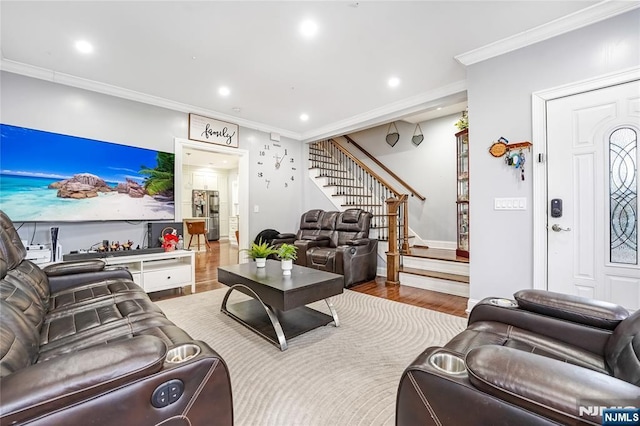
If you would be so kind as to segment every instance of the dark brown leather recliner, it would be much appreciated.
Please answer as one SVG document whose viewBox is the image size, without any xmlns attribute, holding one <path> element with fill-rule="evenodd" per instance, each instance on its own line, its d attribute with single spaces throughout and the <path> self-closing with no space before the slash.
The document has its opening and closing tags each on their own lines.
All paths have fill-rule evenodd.
<svg viewBox="0 0 640 426">
<path fill-rule="evenodd" d="M 314 230 L 308 230 L 307 232 L 303 232 L 300 239 L 296 239 L 295 244 L 298 249 L 296 263 L 302 266 L 312 267 L 307 255 L 310 250 L 317 247 L 328 247 L 335 230 L 336 220 L 340 212 L 334 211 L 330 211 L 328 212 L 322 211 L 318 221 L 318 229 Z"/>
<path fill-rule="evenodd" d="M 273 240 L 274 244 L 284 242 L 295 245 L 297 249 L 297 257 L 295 264 L 302 266 L 323 270 L 344 275 L 345 287 L 349 287 L 357 283 L 374 279 L 377 271 L 377 239 L 368 239 L 372 214 L 361 209 L 353 208 L 343 212 L 315 209 L 304 213 L 301 217 L 299 229 L 293 238 L 291 234 L 285 234 L 287 238 Z"/>
<path fill-rule="evenodd" d="M 292 240 L 287 242 L 296 246 L 297 250 L 297 258 L 294 263 L 301 266 L 307 266 L 306 252 L 309 248 L 321 245 L 328 245 L 329 240 L 329 236 L 335 226 L 335 216 L 338 212 L 328 212 L 318 209 L 314 209 L 304 213 L 301 217 L 299 229 Z"/>
<path fill-rule="evenodd" d="M 303 256 L 299 256 L 299 252 L 303 252 L 307 249 L 302 242 L 303 238 L 313 235 L 320 230 L 320 220 L 324 214 L 324 210 L 315 209 L 307 212 L 302 215 L 299 229 L 297 233 L 280 233 L 276 232 L 267 242 L 272 245 L 277 249 L 284 243 L 297 245 L 298 258 L 294 262 L 299 265 L 306 266 L 306 258 Z M 274 255 L 270 255 L 269 258 L 276 259 L 278 258 Z M 297 240 L 299 240 L 300 244 L 296 244 Z"/>
<path fill-rule="evenodd" d="M 631 315 L 621 306 L 579 297 L 536 290 L 525 290 L 515 293 L 515 300 L 488 298 L 477 304 L 470 314 L 467 328 L 442 347 L 429 347 L 412 362 L 402 375 L 397 396 L 396 425 L 460 425 L 464 424 L 491 425 L 538 425 L 577 424 L 602 425 L 602 407 L 640 407 L 640 310 Z"/>
<path fill-rule="evenodd" d="M 233 411 L 229 371 L 223 359 L 204 342 L 194 340 L 164 316 L 162 312 L 132 280 L 127 269 L 107 269 L 101 259 L 53 264 L 42 269 L 25 259 L 26 251 L 10 219 L 0 210 L 0 424 L 59 425 L 121 425 L 125 424 L 148 425 L 170 424 L 191 425 L 233 425 Z"/>
<path fill-rule="evenodd" d="M 376 275 L 377 263 L 377 240 L 368 238 L 372 214 L 360 209 L 349 209 L 343 212 L 325 212 L 325 217 L 323 217 L 321 229 L 318 234 L 318 238 L 324 238 L 322 231 L 326 228 L 328 240 L 322 239 L 317 241 L 324 243 L 307 248 L 305 253 L 307 266 L 313 268 L 344 275 L 345 287 L 350 287 L 357 283 L 374 279 Z M 335 222 L 332 221 L 335 215 Z"/>
</svg>

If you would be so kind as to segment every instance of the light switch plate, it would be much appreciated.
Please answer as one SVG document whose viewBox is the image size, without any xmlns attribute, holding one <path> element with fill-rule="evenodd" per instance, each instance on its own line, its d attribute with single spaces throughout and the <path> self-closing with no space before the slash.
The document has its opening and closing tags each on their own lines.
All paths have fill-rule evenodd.
<svg viewBox="0 0 640 426">
<path fill-rule="evenodd" d="M 516 198 L 494 198 L 494 210 L 526 210 L 526 201 L 527 201 L 526 197 L 520 197 Z"/>
</svg>

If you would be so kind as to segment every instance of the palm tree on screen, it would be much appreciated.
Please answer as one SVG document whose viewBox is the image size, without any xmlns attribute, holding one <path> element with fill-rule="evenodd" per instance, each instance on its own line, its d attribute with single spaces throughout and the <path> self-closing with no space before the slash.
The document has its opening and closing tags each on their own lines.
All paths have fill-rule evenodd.
<svg viewBox="0 0 640 426">
<path fill-rule="evenodd" d="M 140 173 L 146 176 L 145 180 L 143 185 L 148 194 L 152 196 L 156 195 L 171 196 L 173 199 L 174 179 L 174 162 L 175 158 L 174 154 L 162 152 L 158 152 L 156 159 L 157 159 L 157 164 L 155 168 L 151 168 L 143 165 L 141 167 Z"/>
</svg>

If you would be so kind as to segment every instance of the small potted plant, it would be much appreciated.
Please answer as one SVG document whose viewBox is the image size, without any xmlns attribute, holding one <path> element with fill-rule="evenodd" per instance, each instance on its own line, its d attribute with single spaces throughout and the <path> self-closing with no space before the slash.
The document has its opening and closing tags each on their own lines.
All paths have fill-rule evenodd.
<svg viewBox="0 0 640 426">
<path fill-rule="evenodd" d="M 293 267 L 293 260 L 297 259 L 297 247 L 292 244 L 283 243 L 277 250 L 277 255 L 281 260 L 281 264 L 283 272 L 283 275 L 291 275 L 291 271 Z"/>
<path fill-rule="evenodd" d="M 267 242 L 263 242 L 261 238 L 258 243 L 253 242 L 249 249 L 244 249 L 247 253 L 250 258 L 256 260 L 256 266 L 260 268 L 265 267 L 266 263 L 266 259 L 270 254 L 278 254 L 273 245 L 269 245 Z"/>
</svg>

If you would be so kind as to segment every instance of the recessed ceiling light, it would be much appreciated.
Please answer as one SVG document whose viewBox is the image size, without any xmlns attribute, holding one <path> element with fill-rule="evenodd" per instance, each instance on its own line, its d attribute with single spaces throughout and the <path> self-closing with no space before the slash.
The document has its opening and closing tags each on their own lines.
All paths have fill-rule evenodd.
<svg viewBox="0 0 640 426">
<path fill-rule="evenodd" d="M 441 110 L 443 108 L 441 107 L 437 107 L 437 110 Z"/>
<path fill-rule="evenodd" d="M 400 83 L 400 79 L 396 77 L 391 77 L 388 81 L 388 85 L 391 87 L 397 87 Z"/>
<path fill-rule="evenodd" d="M 88 41 L 84 40 L 77 40 L 75 44 L 76 49 L 80 52 L 83 53 L 87 54 L 92 52 L 93 51 L 93 47 Z"/>
<path fill-rule="evenodd" d="M 241 112 L 241 108 L 239 107 L 234 107 L 231 109 L 235 112 Z"/>
<path fill-rule="evenodd" d="M 318 26 L 315 22 L 315 21 L 310 20 L 306 20 L 301 23 L 300 27 L 300 31 L 302 35 L 308 38 L 315 36 L 318 30 Z"/>
<path fill-rule="evenodd" d="M 224 86 L 219 88 L 218 93 L 222 96 L 227 96 L 230 94 L 230 90 L 228 87 L 224 87 Z"/>
<path fill-rule="evenodd" d="M 305 121 L 307 121 L 309 118 L 308 114 L 304 113 L 300 115 L 300 120 Z"/>
</svg>

